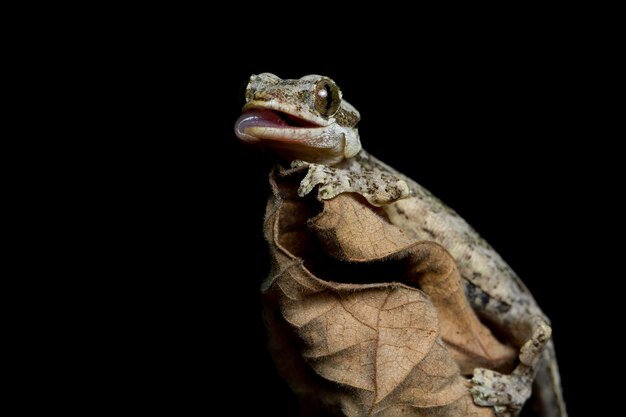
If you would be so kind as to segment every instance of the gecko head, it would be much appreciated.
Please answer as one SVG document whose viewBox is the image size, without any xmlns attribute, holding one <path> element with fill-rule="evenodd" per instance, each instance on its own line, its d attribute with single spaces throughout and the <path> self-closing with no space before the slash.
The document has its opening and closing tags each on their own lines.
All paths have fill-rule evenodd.
<svg viewBox="0 0 626 417">
<path fill-rule="evenodd" d="M 357 154 L 361 149 L 360 139 L 356 126 L 360 118 L 359 112 L 342 98 L 342 94 L 338 86 L 330 78 L 318 75 L 308 75 L 299 79 L 282 79 L 271 73 L 263 73 L 256 75 L 252 75 L 246 88 L 243 112 L 235 124 L 235 132 L 240 141 L 268 148 L 283 158 L 290 160 L 300 159 L 304 161 L 329 165 L 334 165 Z"/>
</svg>

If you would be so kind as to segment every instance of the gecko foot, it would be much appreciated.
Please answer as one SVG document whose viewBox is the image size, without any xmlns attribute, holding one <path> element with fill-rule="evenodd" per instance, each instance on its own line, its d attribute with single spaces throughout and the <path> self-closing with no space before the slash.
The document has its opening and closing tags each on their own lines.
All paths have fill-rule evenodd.
<svg viewBox="0 0 626 417">
<path fill-rule="evenodd" d="M 319 185 L 317 199 L 321 201 L 331 199 L 342 193 L 356 193 L 362 195 L 371 204 L 375 206 L 381 206 L 409 196 L 411 192 L 406 181 L 391 173 L 381 169 L 370 162 L 362 151 L 358 156 L 340 168 L 331 167 L 324 165 L 306 162 L 298 160 L 292 162 L 291 167 L 296 170 L 307 168 L 307 173 L 298 190 L 298 195 L 302 197 L 310 193 L 315 187 Z"/>
<path fill-rule="evenodd" d="M 497 417 L 513 417 L 518 415 L 523 405 L 531 395 L 534 376 L 539 362 L 551 336 L 551 328 L 543 318 L 538 317 L 534 320 L 532 336 L 522 347 L 519 355 L 520 363 L 511 375 L 505 375 L 488 369 L 478 368 L 474 370 L 474 375 L 470 383 L 470 391 L 476 404 L 483 406 L 493 406 Z"/>
<path fill-rule="evenodd" d="M 525 402 L 531 396 L 532 380 L 532 376 L 526 373 L 514 373 L 510 375 L 504 375 L 494 371 L 486 369 L 479 368 L 474 370 L 474 375 L 470 383 L 471 384 L 470 391 L 476 404 L 482 406 L 489 406 L 493 407 L 497 417 L 512 417 L 517 416 Z"/>
</svg>

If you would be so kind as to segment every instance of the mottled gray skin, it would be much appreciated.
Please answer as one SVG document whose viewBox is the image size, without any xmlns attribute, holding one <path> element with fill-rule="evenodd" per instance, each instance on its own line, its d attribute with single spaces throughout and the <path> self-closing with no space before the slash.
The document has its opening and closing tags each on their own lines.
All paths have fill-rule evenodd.
<svg viewBox="0 0 626 417">
<path fill-rule="evenodd" d="M 558 368 L 550 335 L 549 321 L 519 277 L 491 246 L 461 217 L 420 185 L 362 150 L 357 156 L 332 167 L 294 160 L 291 167 L 309 169 L 300 186 L 299 193 L 302 197 L 318 186 L 318 200 L 330 199 L 343 192 L 361 193 L 371 204 L 383 208 L 390 222 L 420 240 L 435 241 L 447 249 L 454 258 L 465 283 L 465 292 L 472 306 L 479 316 L 507 335 L 520 349 L 520 364 L 511 375 L 503 375 L 487 369 L 475 369 L 471 391 L 477 404 L 493 407 L 499 417 L 516 416 L 531 394 L 531 387 L 537 373 L 542 385 L 537 387 L 536 395 L 540 397 L 545 417 L 566 417 L 567 413 L 561 393 Z"/>
<path fill-rule="evenodd" d="M 299 195 L 304 196 L 317 188 L 317 198 L 322 201 L 346 192 L 359 193 L 373 206 L 381 207 L 390 222 L 420 240 L 434 241 L 446 248 L 455 259 L 465 283 L 465 292 L 473 308 L 481 318 L 506 335 L 520 350 L 518 367 L 508 376 L 486 369 L 475 369 L 470 388 L 476 404 L 493 407 L 498 417 L 515 417 L 530 396 L 533 381 L 538 382 L 535 395 L 539 398 L 544 417 L 568 417 L 561 392 L 558 368 L 554 353 L 549 322 L 522 281 L 498 254 L 466 221 L 417 183 L 362 150 L 356 126 L 359 116 L 356 110 L 343 101 L 337 113 L 340 117 L 323 117 L 311 106 L 297 98 L 307 96 L 301 91 L 314 91 L 314 83 L 319 81 L 320 76 L 308 76 L 298 80 L 281 80 L 272 74 L 263 76 L 270 81 L 269 96 L 256 86 L 255 94 L 247 94 L 247 100 L 257 108 L 262 105 L 261 99 L 271 98 L 272 104 L 270 108 L 293 114 L 318 125 L 311 130 L 307 151 L 300 154 L 304 160 L 292 161 L 292 169 L 308 171 L 299 188 Z M 326 150 L 328 139 L 340 144 L 334 154 L 319 153 L 311 159 L 311 151 L 322 148 Z M 306 128 L 299 128 L 294 142 L 300 147 L 307 134 Z M 319 129 L 329 127 L 323 141 L 319 140 Z M 265 138 L 271 141 L 272 135 L 266 134 Z M 251 82 L 258 82 L 258 78 L 252 77 Z M 257 137 L 264 139 L 261 131 Z"/>
</svg>

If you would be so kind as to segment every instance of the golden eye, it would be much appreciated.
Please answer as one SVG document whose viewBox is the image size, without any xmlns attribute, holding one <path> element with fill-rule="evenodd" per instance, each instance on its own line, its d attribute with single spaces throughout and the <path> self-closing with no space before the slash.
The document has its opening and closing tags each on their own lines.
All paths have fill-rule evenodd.
<svg viewBox="0 0 626 417">
<path fill-rule="evenodd" d="M 315 86 L 315 108 L 323 117 L 329 117 L 335 114 L 339 107 L 341 100 L 341 94 L 339 89 L 333 81 L 329 79 L 321 79 Z"/>
</svg>

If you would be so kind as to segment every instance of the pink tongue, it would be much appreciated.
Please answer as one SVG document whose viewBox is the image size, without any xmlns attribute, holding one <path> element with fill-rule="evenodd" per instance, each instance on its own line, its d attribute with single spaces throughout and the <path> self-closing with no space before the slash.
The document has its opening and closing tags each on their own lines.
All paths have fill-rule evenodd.
<svg viewBox="0 0 626 417">
<path fill-rule="evenodd" d="M 282 127 L 286 125 L 285 121 L 280 118 L 276 113 L 270 110 L 260 109 L 255 109 L 244 112 L 237 120 L 235 124 L 235 132 L 238 138 L 244 141 L 251 142 L 258 142 L 260 139 L 246 133 L 246 129 L 250 127 Z"/>
</svg>

